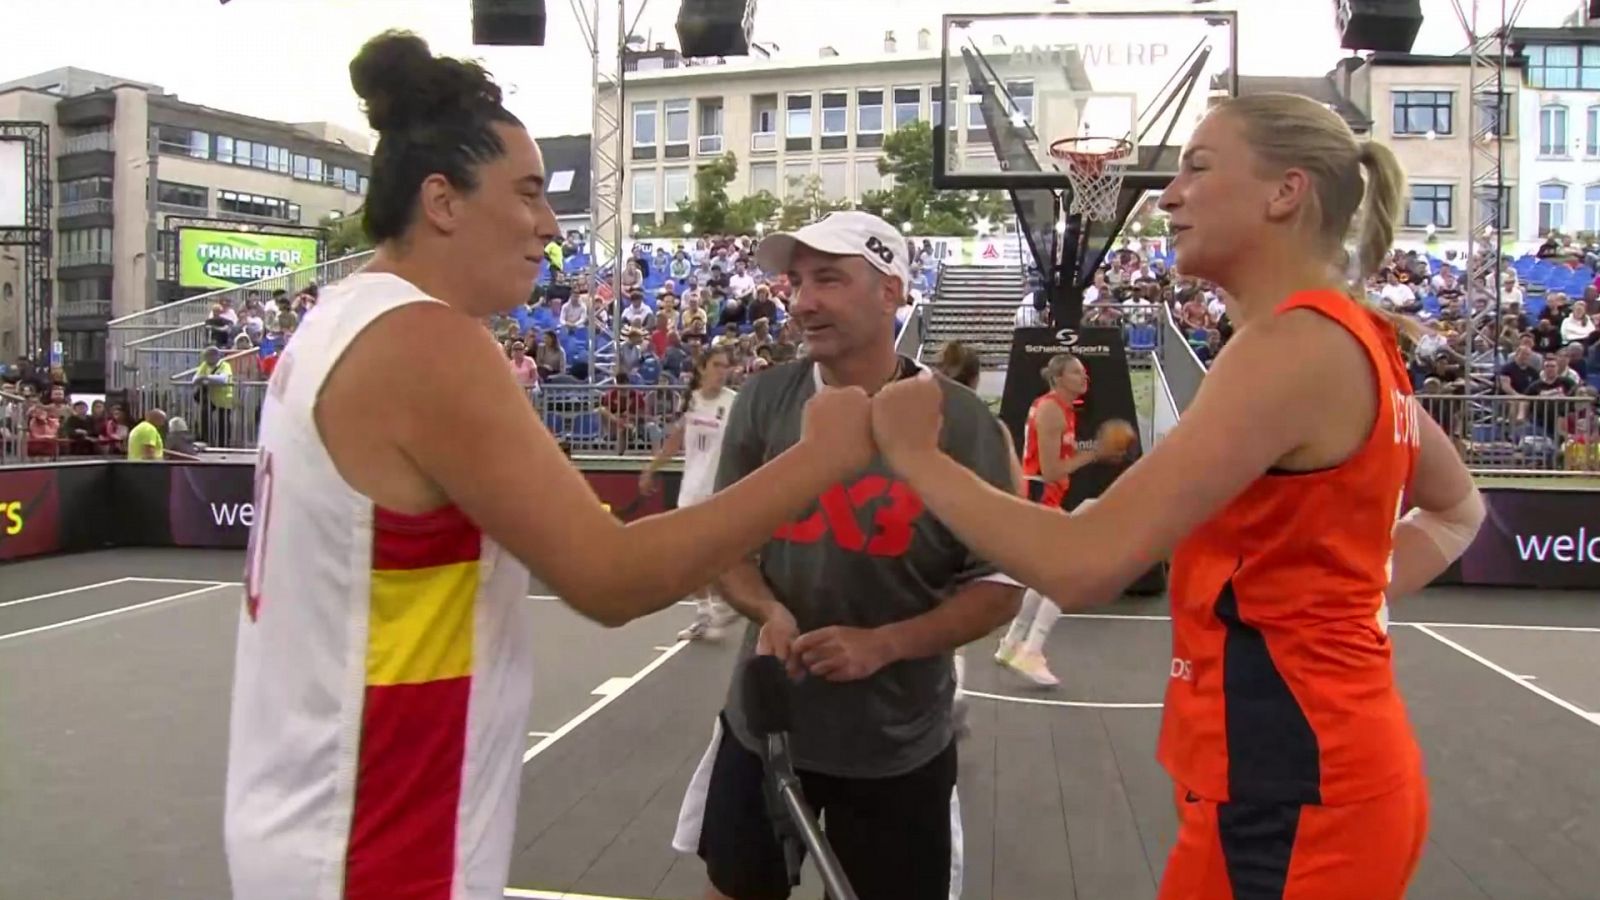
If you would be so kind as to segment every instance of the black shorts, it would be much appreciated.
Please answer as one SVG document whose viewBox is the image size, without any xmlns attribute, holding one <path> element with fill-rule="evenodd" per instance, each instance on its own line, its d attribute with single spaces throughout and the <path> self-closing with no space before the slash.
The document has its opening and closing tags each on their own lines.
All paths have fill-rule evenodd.
<svg viewBox="0 0 1600 900">
<path fill-rule="evenodd" d="M 798 771 L 805 800 L 823 824 L 826 837 L 860 900 L 948 900 L 951 859 L 951 802 L 957 778 L 957 752 L 954 742 L 927 764 L 905 775 L 880 779 L 852 779 Z M 761 758 L 743 747 L 730 733 L 724 720 L 707 792 L 698 852 L 706 864 L 709 880 L 718 891 L 737 900 L 787 900 L 790 892 L 784 858 L 768 816 Z"/>
</svg>

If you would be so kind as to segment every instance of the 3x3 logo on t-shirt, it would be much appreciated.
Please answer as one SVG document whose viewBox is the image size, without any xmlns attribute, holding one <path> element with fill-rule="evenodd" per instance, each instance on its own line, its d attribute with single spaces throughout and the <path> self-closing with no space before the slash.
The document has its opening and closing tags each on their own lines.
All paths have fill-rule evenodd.
<svg viewBox="0 0 1600 900">
<path fill-rule="evenodd" d="M 829 536 L 839 548 L 881 557 L 900 557 L 909 550 L 914 536 L 912 525 L 924 510 L 923 502 L 907 483 L 871 473 L 848 485 L 840 484 L 831 487 L 818 498 L 818 509 L 806 518 L 783 525 L 773 535 L 775 540 L 801 544 L 816 544 Z M 870 512 L 870 532 L 864 529 L 858 515 L 863 509 Z"/>
</svg>

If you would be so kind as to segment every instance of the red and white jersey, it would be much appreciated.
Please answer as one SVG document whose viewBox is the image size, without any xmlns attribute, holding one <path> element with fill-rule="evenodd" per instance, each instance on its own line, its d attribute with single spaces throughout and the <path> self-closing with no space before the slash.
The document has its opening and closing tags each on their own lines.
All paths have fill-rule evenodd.
<svg viewBox="0 0 1600 900">
<path fill-rule="evenodd" d="M 691 392 L 687 410 L 684 415 L 684 472 L 680 488 L 680 506 L 701 501 L 713 493 L 721 455 L 723 431 L 736 396 L 736 391 L 725 387 L 716 398 L 707 398 L 698 391 Z"/>
<path fill-rule="evenodd" d="M 384 510 L 347 484 L 335 468 L 313 421 L 314 403 L 329 372 L 352 341 L 378 317 L 406 304 L 437 301 L 393 274 L 357 274 L 327 292 L 316 317 L 295 334 L 273 375 L 265 404 L 243 608 L 238 632 L 226 793 L 225 840 L 236 900 L 338 900 L 387 897 L 500 900 L 507 881 L 532 687 L 532 629 L 527 570 L 452 506 L 416 516 Z"/>
</svg>

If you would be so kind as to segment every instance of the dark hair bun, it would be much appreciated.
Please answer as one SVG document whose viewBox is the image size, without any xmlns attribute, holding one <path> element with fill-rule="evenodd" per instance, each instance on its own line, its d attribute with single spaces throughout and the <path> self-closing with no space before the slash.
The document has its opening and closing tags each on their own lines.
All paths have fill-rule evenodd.
<svg viewBox="0 0 1600 900">
<path fill-rule="evenodd" d="M 369 40 L 349 65 L 351 85 L 364 102 L 370 127 L 381 133 L 405 130 L 418 123 L 458 117 L 500 107 L 502 95 L 485 70 L 476 63 L 433 55 L 424 39 L 407 31 L 387 31 Z"/>
</svg>

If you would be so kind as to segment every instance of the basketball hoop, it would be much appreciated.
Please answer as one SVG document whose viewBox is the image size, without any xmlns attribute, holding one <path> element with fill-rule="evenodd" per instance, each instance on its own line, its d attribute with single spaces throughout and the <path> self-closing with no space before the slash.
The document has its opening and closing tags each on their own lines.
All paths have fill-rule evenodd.
<svg viewBox="0 0 1600 900">
<path fill-rule="evenodd" d="M 1115 215 L 1119 188 L 1129 167 L 1128 156 L 1134 151 L 1130 140 L 1094 137 L 1070 137 L 1053 142 L 1050 146 L 1051 156 L 1065 165 L 1065 171 L 1073 192 L 1069 211 L 1094 220 L 1109 220 Z"/>
</svg>

